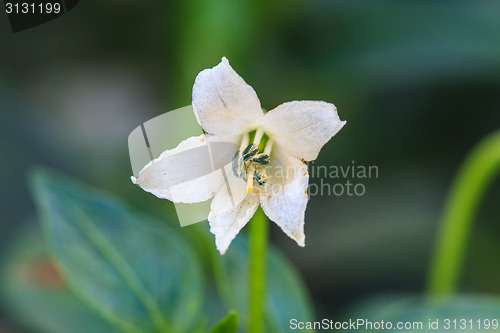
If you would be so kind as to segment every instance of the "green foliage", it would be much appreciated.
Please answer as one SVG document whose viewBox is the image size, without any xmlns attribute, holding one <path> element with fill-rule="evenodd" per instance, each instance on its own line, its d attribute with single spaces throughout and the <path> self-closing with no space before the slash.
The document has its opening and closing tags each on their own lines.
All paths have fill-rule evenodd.
<svg viewBox="0 0 500 333">
<path fill-rule="evenodd" d="M 236 309 L 214 325 L 210 332 L 238 332 L 238 316 L 245 323 L 248 285 L 246 274 L 248 264 L 246 239 L 239 235 L 225 256 L 218 255 L 211 235 L 203 228 L 181 229 L 134 210 L 112 197 L 52 173 L 40 170 L 32 174 L 31 185 L 41 220 L 45 246 L 38 230 L 19 234 L 0 275 L 1 301 L 5 301 L 21 322 L 41 333 L 90 332 L 207 332 L 206 326 L 228 309 Z M 294 271 L 282 256 L 270 250 L 267 264 L 268 280 L 266 317 L 269 332 L 281 332 L 290 318 L 311 319 L 311 311 L 304 289 Z M 39 262 L 49 273 L 49 280 L 38 277 Z M 215 276 L 217 287 L 210 285 Z"/>
<path fill-rule="evenodd" d="M 493 180 L 498 175 L 500 168 L 500 130 L 483 139 L 470 154 L 462 166 L 450 191 L 449 197 L 442 216 L 440 233 L 436 243 L 436 248 L 429 276 L 428 287 L 428 293 L 442 295 L 451 294 L 457 287 L 465 255 L 467 242 L 473 226 L 473 220 L 480 203 Z"/>
<path fill-rule="evenodd" d="M 236 312 L 235 311 L 231 311 L 210 330 L 209 333 L 233 333 L 237 332 L 238 326 L 238 317 Z"/>
<path fill-rule="evenodd" d="M 19 321 L 29 328 L 36 329 L 36 332 L 51 333 L 66 333 L 70 332 L 79 333 L 116 333 L 120 332 L 72 293 L 64 282 L 63 277 L 46 251 L 38 230 L 33 230 L 29 232 L 23 231 L 17 238 L 9 253 L 9 257 L 3 265 L 0 275 L 1 286 L 0 284 L 1 299 L 4 304 L 9 304 L 9 309 Z"/>
<path fill-rule="evenodd" d="M 145 215 L 135 212 L 113 199 L 47 173 L 38 171 L 33 178 L 33 189 L 51 251 L 57 259 L 69 284 L 76 293 L 106 319 L 125 332 L 140 332 L 187 331 L 191 322 L 199 315 L 202 286 L 201 274 L 197 260 L 188 244 L 165 225 Z"/>
</svg>

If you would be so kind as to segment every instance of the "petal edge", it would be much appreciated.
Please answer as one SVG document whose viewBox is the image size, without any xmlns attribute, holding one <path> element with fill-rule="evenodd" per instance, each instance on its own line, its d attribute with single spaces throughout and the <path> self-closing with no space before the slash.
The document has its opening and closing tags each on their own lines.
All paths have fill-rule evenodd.
<svg viewBox="0 0 500 333">
<path fill-rule="evenodd" d="M 333 104 L 320 101 L 291 101 L 280 105 L 274 109 L 265 114 L 264 123 L 267 132 L 272 133 L 274 139 L 282 145 L 288 152 L 296 157 L 307 161 L 311 161 L 316 159 L 321 149 L 346 123 L 346 121 L 341 121 L 338 115 L 337 108 Z"/>
<path fill-rule="evenodd" d="M 227 59 L 223 57 L 221 63 L 212 68 L 201 71 L 196 78 L 192 95 L 194 112 L 199 123 L 204 129 L 208 133 L 221 136 L 235 134 L 239 134 L 261 122 L 263 117 L 263 113 L 261 107 L 260 102 L 253 88 L 244 81 L 234 70 L 230 65 Z"/>
<path fill-rule="evenodd" d="M 280 160 L 274 163 L 279 164 L 285 167 L 283 173 L 284 179 L 278 179 L 278 175 L 268 175 L 268 181 L 260 197 L 260 204 L 268 218 L 274 222 L 291 238 L 296 241 L 299 246 L 305 246 L 304 221 L 308 197 L 307 191 L 309 176 L 305 163 L 295 157 L 283 152 L 279 152 Z"/>
<path fill-rule="evenodd" d="M 139 173 L 137 178 L 131 177 L 132 182 L 138 185 L 143 189 L 160 198 L 164 198 L 176 203 L 195 203 L 205 201 L 211 198 L 219 189 L 223 182 L 223 178 L 221 170 L 212 170 L 207 140 L 210 137 L 206 135 L 201 135 L 196 137 L 191 137 L 181 142 L 176 148 L 165 151 L 157 158 L 148 163 Z"/>
</svg>

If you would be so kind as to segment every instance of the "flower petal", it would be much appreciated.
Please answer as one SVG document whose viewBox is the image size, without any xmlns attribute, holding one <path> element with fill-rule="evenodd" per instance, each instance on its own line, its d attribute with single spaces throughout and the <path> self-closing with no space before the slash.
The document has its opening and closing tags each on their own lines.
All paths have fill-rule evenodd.
<svg viewBox="0 0 500 333">
<path fill-rule="evenodd" d="M 232 68 L 229 64 L 228 60 L 224 57 L 218 65 L 210 69 L 206 69 L 199 73 L 196 78 L 193 90 L 193 109 L 199 123 L 204 129 L 208 133 L 216 135 L 223 135 L 240 134 L 254 126 L 262 120 L 263 114 L 258 97 L 252 87 L 247 84 Z"/>
<path fill-rule="evenodd" d="M 220 140 L 227 144 L 223 147 L 215 146 L 216 137 L 205 135 L 189 138 L 181 142 L 176 148 L 165 151 L 156 159 L 147 164 L 139 173 L 138 178 L 132 177 L 132 181 L 140 186 L 145 190 L 160 198 L 164 198 L 177 203 L 194 203 L 209 200 L 220 189 L 224 180 L 221 165 L 230 164 L 232 155 L 237 148 L 234 142 L 235 138 L 225 138 Z M 219 147 L 214 158 L 213 147 Z M 226 156 L 221 156 L 220 151 L 227 151 Z M 227 148 L 235 147 L 233 151 Z"/>
<path fill-rule="evenodd" d="M 266 113 L 264 120 L 264 125 L 267 133 L 273 134 L 273 139 L 278 142 L 291 154 L 306 161 L 310 161 L 316 159 L 319 152 L 323 145 L 327 142 L 344 126 L 346 122 L 340 120 L 335 105 L 320 101 L 294 101 L 285 103 Z"/>
<path fill-rule="evenodd" d="M 260 197 L 260 203 L 266 215 L 280 227 L 288 236 L 296 241 L 301 246 L 305 246 L 304 223 L 305 212 L 308 200 L 307 190 L 309 177 L 306 164 L 295 157 L 288 154 L 282 148 L 277 147 L 271 158 L 271 162 L 266 169 L 268 180 Z"/>
<path fill-rule="evenodd" d="M 208 218 L 210 225 L 210 231 L 215 235 L 217 248 L 221 254 L 225 253 L 231 242 L 239 232 L 253 216 L 259 205 L 259 196 L 257 192 L 247 194 L 246 182 L 239 178 L 233 176 L 230 168 L 225 168 L 226 172 L 226 184 L 216 193 L 211 205 L 211 210 Z"/>
</svg>

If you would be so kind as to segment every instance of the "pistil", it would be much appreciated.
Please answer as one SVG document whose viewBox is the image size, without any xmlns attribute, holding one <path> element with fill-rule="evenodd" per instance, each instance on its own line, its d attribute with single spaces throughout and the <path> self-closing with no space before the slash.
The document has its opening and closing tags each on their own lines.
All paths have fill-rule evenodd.
<svg viewBox="0 0 500 333">
<path fill-rule="evenodd" d="M 247 172 L 247 193 L 252 193 L 253 189 L 253 185 L 254 179 L 253 180 L 254 169 L 253 165 L 249 165 Z"/>
</svg>

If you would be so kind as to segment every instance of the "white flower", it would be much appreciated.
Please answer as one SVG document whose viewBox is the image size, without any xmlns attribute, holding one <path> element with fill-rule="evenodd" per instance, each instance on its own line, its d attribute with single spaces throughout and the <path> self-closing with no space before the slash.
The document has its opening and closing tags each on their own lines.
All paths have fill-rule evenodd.
<svg viewBox="0 0 500 333">
<path fill-rule="evenodd" d="M 320 101 L 294 101 L 285 103 L 266 113 L 262 109 L 256 93 L 232 68 L 226 58 L 222 58 L 221 63 L 211 69 L 202 70 L 197 77 L 193 89 L 193 108 L 198 122 L 207 134 L 186 139 L 175 148 L 164 152 L 142 169 L 137 178 L 132 177 L 132 181 L 158 197 L 168 199 L 174 202 L 194 203 L 205 201 L 213 197 L 208 218 L 212 232 L 215 236 L 217 249 L 224 254 L 233 239 L 252 217 L 260 204 L 267 216 L 301 246 L 305 246 L 304 217 L 308 198 L 307 191 L 309 176 L 305 162 L 314 160 L 324 144 L 347 123 L 340 120 L 335 105 Z M 222 169 L 213 168 L 213 157 L 199 153 L 181 154 L 217 142 L 230 142 L 234 148 L 228 155 L 233 156 L 232 162 L 226 158 Z M 197 167 L 203 168 L 211 163 L 214 171 L 202 177 L 184 182 L 180 180 L 194 178 L 184 174 Z"/>
</svg>

